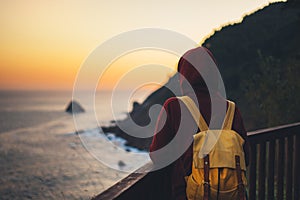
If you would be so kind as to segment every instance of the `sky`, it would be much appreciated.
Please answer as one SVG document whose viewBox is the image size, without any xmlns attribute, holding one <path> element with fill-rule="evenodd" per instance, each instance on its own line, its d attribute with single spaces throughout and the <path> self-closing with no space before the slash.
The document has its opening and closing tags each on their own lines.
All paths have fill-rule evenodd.
<svg viewBox="0 0 300 200">
<path fill-rule="evenodd" d="M 0 0 L 0 90 L 72 90 L 78 71 L 91 52 L 100 45 L 114 36 L 129 31 L 144 28 L 154 28 L 167 29 L 184 35 L 199 43 L 205 38 L 223 25 L 241 21 L 242 17 L 269 4 L 273 0 L 192 0 L 188 1 L 176 0 L 97 0 L 90 1 L 68 0 L 28 0 L 24 1 L 10 0 Z M 157 70 L 147 72 L 147 76 L 163 81 L 176 69 L 177 56 L 162 53 L 158 56 L 156 52 L 146 51 L 146 53 L 136 52 L 122 57 L 112 64 L 112 70 L 106 72 L 106 76 L 100 80 L 102 89 L 112 90 L 124 71 L 128 70 L 137 65 L 149 64 L 151 59 L 160 58 L 156 63 L 168 67 L 158 75 Z M 123 89 L 133 86 L 137 83 L 131 78 L 126 82 L 122 83 Z M 136 73 L 135 78 L 140 78 Z"/>
</svg>

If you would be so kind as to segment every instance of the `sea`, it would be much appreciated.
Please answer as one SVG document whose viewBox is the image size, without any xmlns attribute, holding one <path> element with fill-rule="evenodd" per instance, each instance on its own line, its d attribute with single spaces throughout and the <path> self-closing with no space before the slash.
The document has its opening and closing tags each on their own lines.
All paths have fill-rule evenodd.
<svg viewBox="0 0 300 200">
<path fill-rule="evenodd" d="M 0 199 L 88 199 L 100 193 L 149 161 L 148 152 L 143 151 L 127 146 L 125 140 L 117 137 L 112 133 L 104 135 L 100 126 L 113 125 L 115 121 L 124 119 L 132 108 L 133 101 L 141 103 L 151 91 L 144 91 L 134 94 L 129 91 L 98 91 L 93 93 L 86 91 L 77 92 L 75 96 L 73 91 L 0 91 Z M 76 101 L 85 109 L 83 113 L 72 114 L 64 112 L 72 99 Z"/>
</svg>

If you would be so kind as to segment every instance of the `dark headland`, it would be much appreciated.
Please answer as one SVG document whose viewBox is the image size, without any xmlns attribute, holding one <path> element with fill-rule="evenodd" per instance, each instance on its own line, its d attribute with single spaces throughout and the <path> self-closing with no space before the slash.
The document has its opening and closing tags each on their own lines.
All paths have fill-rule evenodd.
<svg viewBox="0 0 300 200">
<path fill-rule="evenodd" d="M 226 25 L 204 41 L 202 45 L 208 47 L 213 53 L 216 58 L 226 89 L 228 99 L 235 101 L 239 106 L 242 113 L 247 130 L 251 130 L 299 121 L 300 119 L 298 102 L 300 102 L 300 47 L 299 49 L 300 39 L 299 35 L 300 29 L 300 7 L 296 0 L 287 2 L 273 3 L 268 6 L 249 15 L 245 16 L 241 23 Z M 163 105 L 166 99 L 176 95 L 180 95 L 180 91 L 177 79 L 177 75 L 170 78 L 166 85 L 155 91 L 141 104 L 135 103 L 132 111 L 128 114 L 138 125 L 143 126 L 147 125 L 150 121 L 148 113 L 150 107 L 155 104 Z M 127 140 L 127 145 L 147 150 L 153 138 L 142 139 L 130 136 L 122 131 L 116 124 L 111 126 L 102 128 L 105 133 L 113 133 Z M 117 122 L 123 125 L 129 124 L 129 118 Z M 128 127 L 131 133 L 138 134 L 134 127 Z M 172 84 L 174 94 L 167 89 Z M 155 127 L 149 127 L 148 132 L 153 132 Z M 153 120 L 157 120 L 158 112 L 154 114 Z"/>
</svg>

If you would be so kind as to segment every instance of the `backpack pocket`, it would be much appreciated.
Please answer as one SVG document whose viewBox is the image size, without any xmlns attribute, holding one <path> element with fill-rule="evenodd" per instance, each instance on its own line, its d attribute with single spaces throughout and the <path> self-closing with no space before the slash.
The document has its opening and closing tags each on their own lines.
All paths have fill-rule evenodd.
<svg viewBox="0 0 300 200">
<path fill-rule="evenodd" d="M 189 175 L 187 179 L 187 185 L 186 189 L 187 199 L 190 200 L 199 200 L 203 199 L 204 188 L 202 183 L 200 184 L 197 183 L 192 175 Z"/>
<path fill-rule="evenodd" d="M 217 199 L 217 195 L 218 196 L 220 200 L 228 199 L 232 200 L 237 199 L 239 199 L 238 192 L 238 183 L 237 179 L 236 170 L 227 168 L 214 168 L 209 170 L 210 190 L 209 189 L 210 195 L 210 199 Z M 203 173 L 203 169 L 201 170 L 197 170 L 196 177 L 200 177 L 196 179 L 195 178 L 191 173 L 191 175 L 187 177 L 187 185 L 186 189 L 187 199 L 190 200 L 202 200 L 204 196 Z M 242 178 L 244 185 L 247 185 L 245 174 L 243 172 L 242 177 Z M 220 174 L 218 176 L 218 174 L 219 169 L 220 170 Z M 218 189 L 219 187 L 219 191 L 218 193 Z"/>
<path fill-rule="evenodd" d="M 213 188 L 210 188 L 210 199 L 217 199 L 217 196 L 219 200 L 238 200 L 240 199 L 238 193 L 238 188 L 236 188 L 238 187 L 234 188 L 230 190 L 219 190 L 219 194 L 218 195 L 218 190 Z"/>
</svg>

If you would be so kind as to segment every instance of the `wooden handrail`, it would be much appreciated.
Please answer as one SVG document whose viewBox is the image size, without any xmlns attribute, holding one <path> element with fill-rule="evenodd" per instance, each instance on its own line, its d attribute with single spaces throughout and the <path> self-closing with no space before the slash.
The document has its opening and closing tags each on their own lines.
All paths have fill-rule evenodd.
<svg viewBox="0 0 300 200">
<path fill-rule="evenodd" d="M 286 124 L 288 125 L 282 125 L 270 128 L 262 129 L 254 131 L 251 131 L 247 133 L 248 137 L 251 138 L 257 136 L 260 138 L 258 139 L 264 138 L 265 135 L 269 135 L 266 137 L 273 137 L 271 136 L 280 137 L 285 137 L 287 136 L 282 134 L 291 134 L 291 135 L 295 134 L 295 131 L 299 131 L 300 127 L 300 122 L 296 122 L 298 123 Z M 279 133 L 281 134 L 278 134 Z"/>
<path fill-rule="evenodd" d="M 151 171 L 152 166 L 153 166 L 151 161 L 149 162 L 134 172 L 130 174 L 125 178 L 118 182 L 114 185 L 99 195 L 95 197 L 92 198 L 92 200 L 106 200 L 115 199 L 120 196 L 124 193 L 133 185 L 142 180 L 148 174 L 143 172 L 147 171 Z"/>
<path fill-rule="evenodd" d="M 299 182 L 300 176 L 299 172 L 300 166 L 300 161 L 299 157 L 300 153 L 300 122 L 251 132 L 247 133 L 251 147 L 251 160 L 249 170 L 249 195 L 250 199 L 299 199 Z"/>
<path fill-rule="evenodd" d="M 249 190 L 249 199 L 300 199 L 300 190 L 299 186 L 300 182 L 300 176 L 299 172 L 300 166 L 300 161 L 299 157 L 300 153 L 300 122 L 290 124 L 264 129 L 253 131 L 248 133 L 249 140 L 251 147 L 251 162 L 248 170 L 249 182 L 248 186 Z M 144 172 L 147 171 L 151 171 L 152 163 L 150 162 L 137 171 L 131 174 L 105 191 L 93 198 L 93 200 L 128 199 L 132 200 L 137 199 L 156 199 L 169 199 L 169 194 L 165 187 L 167 185 L 162 178 L 167 172 L 167 168 L 152 172 Z"/>
</svg>

